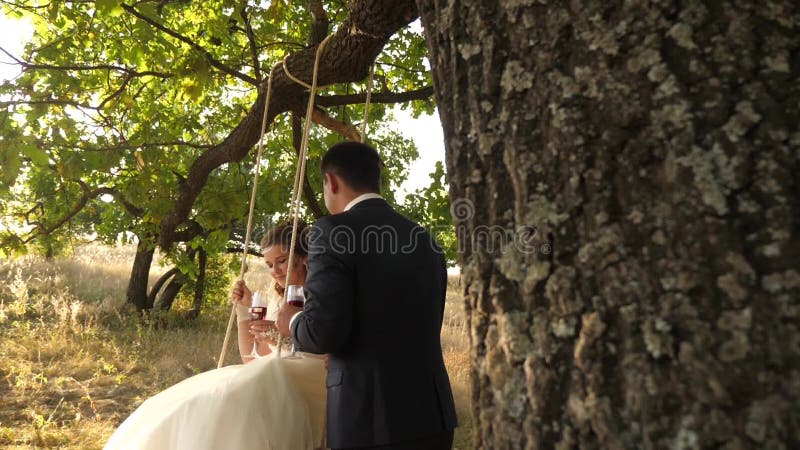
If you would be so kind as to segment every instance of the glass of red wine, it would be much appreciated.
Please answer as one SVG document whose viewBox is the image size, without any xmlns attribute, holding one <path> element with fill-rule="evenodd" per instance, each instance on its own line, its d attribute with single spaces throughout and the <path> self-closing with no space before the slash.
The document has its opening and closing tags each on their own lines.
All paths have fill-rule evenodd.
<svg viewBox="0 0 800 450">
<path fill-rule="evenodd" d="M 252 301 L 251 306 L 249 309 L 251 321 L 261 321 L 265 320 L 267 313 L 267 306 L 266 302 L 262 300 L 260 295 L 257 291 L 252 294 Z M 258 340 L 256 339 L 254 334 L 253 348 L 249 356 L 255 359 L 263 357 L 258 354 L 257 348 Z"/>
<path fill-rule="evenodd" d="M 305 297 L 302 285 L 288 285 L 286 291 L 286 302 L 290 305 L 300 308 L 304 307 L 305 301 Z M 293 359 L 299 357 L 296 352 L 296 349 L 294 343 L 292 343 L 291 354 L 287 358 Z"/>
</svg>

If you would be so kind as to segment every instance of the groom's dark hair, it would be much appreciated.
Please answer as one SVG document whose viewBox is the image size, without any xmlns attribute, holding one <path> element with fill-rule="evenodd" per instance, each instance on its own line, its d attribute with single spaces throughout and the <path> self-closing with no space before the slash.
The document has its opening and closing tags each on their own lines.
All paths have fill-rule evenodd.
<svg viewBox="0 0 800 450">
<path fill-rule="evenodd" d="M 353 141 L 345 141 L 332 145 L 323 156 L 321 163 L 321 170 L 323 174 L 328 173 L 334 174 L 341 178 L 348 186 L 357 191 L 380 193 L 381 177 L 380 173 L 383 166 L 379 155 L 375 149 L 368 145 Z"/>
</svg>

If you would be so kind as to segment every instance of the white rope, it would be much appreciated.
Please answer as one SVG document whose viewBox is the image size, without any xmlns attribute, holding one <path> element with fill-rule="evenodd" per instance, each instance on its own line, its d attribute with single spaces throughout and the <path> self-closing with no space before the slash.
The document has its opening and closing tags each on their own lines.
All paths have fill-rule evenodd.
<svg viewBox="0 0 800 450">
<path fill-rule="evenodd" d="M 287 60 L 290 55 L 287 55 L 282 62 L 283 69 L 288 78 L 298 84 L 310 90 L 312 87 L 312 85 L 308 84 L 296 77 L 288 70 L 288 66 L 286 64 Z M 319 45 L 322 46 L 322 44 Z"/>
<path fill-rule="evenodd" d="M 250 201 L 242 261 L 240 269 L 239 280 L 243 279 L 246 268 L 253 216 L 263 149 L 263 142 L 266 131 L 267 119 L 271 99 L 273 74 L 276 68 L 280 65 L 289 79 L 309 89 L 309 97 L 300 149 L 298 153 L 298 166 L 295 174 L 290 205 L 290 216 L 293 220 L 285 283 L 284 286 L 288 286 L 291 275 L 297 238 L 297 231 L 300 214 L 301 183 L 305 178 L 309 138 L 318 78 L 319 65 L 322 53 L 332 35 L 328 35 L 320 44 L 316 51 L 311 84 L 307 84 L 290 73 L 286 65 L 286 58 L 274 65 L 269 74 L 265 104 L 257 152 L 254 179 Z M 373 79 L 374 65 L 370 69 L 368 80 L 364 117 L 361 133 L 361 143 L 365 142 Z M 217 367 L 221 368 L 225 357 L 236 313 L 236 305 L 233 304 L 222 348 Z M 283 337 L 279 336 L 277 344 L 278 357 L 280 357 Z"/>
<path fill-rule="evenodd" d="M 259 140 L 257 150 L 254 178 L 251 193 L 244 243 L 243 255 L 238 279 L 242 280 L 247 269 L 247 260 L 251 234 L 253 217 L 263 150 L 263 142 L 266 131 L 267 119 L 271 99 L 273 75 L 276 64 L 271 71 L 269 75 L 263 116 L 262 120 Z M 228 345 L 236 314 L 236 304 L 234 303 L 232 307 L 218 363 L 217 368 L 221 368 L 224 362 Z"/>
<path fill-rule="evenodd" d="M 298 159 L 298 169 L 296 173 L 293 195 L 290 214 L 293 219 L 292 233 L 287 264 L 287 272 L 284 286 L 288 286 L 292 272 L 297 236 L 297 227 L 298 229 L 301 191 L 300 186 L 305 177 L 309 136 L 312 117 L 317 86 L 319 65 L 322 53 L 332 35 L 328 35 L 320 44 L 316 51 L 315 60 L 312 75 L 312 82 L 310 88 L 304 127 Z M 279 337 L 278 344 L 278 348 L 279 356 L 282 343 L 283 337 Z"/>
</svg>

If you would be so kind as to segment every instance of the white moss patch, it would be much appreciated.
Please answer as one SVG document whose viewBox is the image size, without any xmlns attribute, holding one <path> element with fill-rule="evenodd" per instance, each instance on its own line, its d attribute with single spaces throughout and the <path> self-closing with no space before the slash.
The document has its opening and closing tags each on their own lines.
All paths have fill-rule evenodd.
<svg viewBox="0 0 800 450">
<path fill-rule="evenodd" d="M 736 112 L 723 127 L 723 129 L 731 142 L 737 142 L 756 124 L 761 121 L 762 116 L 755 111 L 753 105 L 750 101 L 744 100 L 736 104 Z"/>
<path fill-rule="evenodd" d="M 570 316 L 565 318 L 563 317 L 559 318 L 551 324 L 551 331 L 556 337 L 563 338 L 568 338 L 574 336 L 576 332 L 575 327 L 576 329 L 577 321 L 574 316 Z"/>
<path fill-rule="evenodd" d="M 480 46 L 476 44 L 467 44 L 463 43 L 458 45 L 458 50 L 461 56 L 464 60 L 468 60 L 472 57 L 480 54 L 482 50 Z"/>
<path fill-rule="evenodd" d="M 507 63 L 503 72 L 501 79 L 501 87 L 506 94 L 525 91 L 531 88 L 533 84 L 533 74 L 527 71 L 519 60 L 512 60 Z"/>
<path fill-rule="evenodd" d="M 692 27 L 685 23 L 677 23 L 666 33 L 680 46 L 687 49 L 696 49 L 697 47 L 692 38 Z"/>
<path fill-rule="evenodd" d="M 764 66 L 765 70 L 769 72 L 788 73 L 790 72 L 789 56 L 786 51 L 766 56 L 762 61 L 762 65 Z"/>
<path fill-rule="evenodd" d="M 800 275 L 796 270 L 792 269 L 784 272 L 768 274 L 762 278 L 761 284 L 763 289 L 774 294 L 785 290 L 796 289 L 800 288 Z"/>
<path fill-rule="evenodd" d="M 739 184 L 736 174 L 736 169 L 740 162 L 740 158 L 729 158 L 722 148 L 717 144 L 710 150 L 705 150 L 695 145 L 689 154 L 676 159 L 677 164 L 690 169 L 693 173 L 695 182 L 700 193 L 703 203 L 711 208 L 719 215 L 725 215 L 728 211 L 726 197 L 732 188 L 736 188 Z"/>
</svg>

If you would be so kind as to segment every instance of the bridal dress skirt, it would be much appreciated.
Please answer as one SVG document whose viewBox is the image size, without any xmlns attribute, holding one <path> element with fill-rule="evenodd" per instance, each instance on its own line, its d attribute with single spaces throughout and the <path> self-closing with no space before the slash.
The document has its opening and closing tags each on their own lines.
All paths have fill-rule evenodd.
<svg viewBox="0 0 800 450">
<path fill-rule="evenodd" d="M 119 426 L 105 446 L 104 450 L 284 450 L 324 448 L 325 401 L 326 397 L 324 361 L 311 355 L 298 359 L 280 359 L 274 353 L 245 365 L 235 365 L 202 373 L 187 379 L 161 392 L 143 403 Z"/>
</svg>

